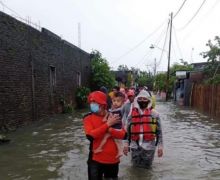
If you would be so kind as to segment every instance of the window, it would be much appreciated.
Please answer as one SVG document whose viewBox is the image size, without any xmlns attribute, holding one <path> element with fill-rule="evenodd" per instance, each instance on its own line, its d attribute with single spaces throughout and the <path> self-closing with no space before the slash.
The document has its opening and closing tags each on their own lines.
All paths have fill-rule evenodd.
<svg viewBox="0 0 220 180">
<path fill-rule="evenodd" d="M 78 87 L 81 86 L 81 73 L 79 72 L 77 72 L 77 74 L 76 78 L 77 82 L 76 83 Z"/>
<path fill-rule="evenodd" d="M 55 92 L 56 80 L 56 68 L 54 66 L 50 66 L 49 68 L 50 74 L 49 73 L 50 79 L 49 78 L 50 81 L 50 91 L 51 93 Z"/>
</svg>

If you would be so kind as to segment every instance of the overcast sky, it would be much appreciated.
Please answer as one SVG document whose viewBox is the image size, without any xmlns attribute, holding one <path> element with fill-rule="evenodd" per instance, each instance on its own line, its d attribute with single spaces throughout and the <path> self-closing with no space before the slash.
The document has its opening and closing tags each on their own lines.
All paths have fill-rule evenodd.
<svg viewBox="0 0 220 180">
<path fill-rule="evenodd" d="M 61 0 L 0 0 L 2 2 L 22 17 L 25 18 L 30 17 L 32 22 L 37 23 L 60 36 L 64 39 L 78 46 L 78 22 L 81 26 L 81 48 L 89 53 L 95 49 L 101 52 L 103 56 L 107 59 L 111 67 L 116 68 L 121 64 L 125 64 L 129 67 L 135 67 L 144 70 L 148 70 L 152 69 L 155 57 L 158 65 L 157 71 L 167 70 L 167 53 L 165 52 L 161 59 L 161 55 L 165 40 L 169 16 L 172 11 L 174 16 L 185 0 Z M 171 52 L 171 64 L 178 62 L 182 59 L 189 62 L 199 62 L 206 61 L 199 54 L 208 49 L 205 45 L 209 39 L 213 40 L 216 35 L 220 35 L 220 0 L 207 0 L 193 20 L 186 26 L 185 26 L 196 13 L 204 0 L 187 0 L 182 8 L 173 21 L 172 45 Z M 9 14 L 16 14 L 5 8 L 3 8 L 0 4 L 0 9 Z M 168 45 L 169 35 L 164 48 L 168 51 Z M 151 44 L 155 45 L 155 49 L 150 49 Z"/>
</svg>

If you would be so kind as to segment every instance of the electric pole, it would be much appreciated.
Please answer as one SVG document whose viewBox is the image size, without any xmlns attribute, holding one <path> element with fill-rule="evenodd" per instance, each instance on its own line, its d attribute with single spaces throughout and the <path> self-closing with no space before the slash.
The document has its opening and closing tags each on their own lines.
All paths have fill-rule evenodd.
<svg viewBox="0 0 220 180">
<path fill-rule="evenodd" d="M 81 25 L 82 24 L 78 23 L 78 47 L 81 48 Z"/>
<path fill-rule="evenodd" d="M 156 74 L 156 65 L 157 67 L 156 62 L 156 57 L 154 60 L 154 77 Z"/>
<path fill-rule="evenodd" d="M 172 25 L 173 13 L 171 13 L 170 16 L 170 32 L 169 45 L 168 60 L 167 74 L 166 89 L 166 102 L 168 100 L 168 96 L 169 84 L 170 70 L 170 62 L 171 48 L 172 34 Z"/>
</svg>

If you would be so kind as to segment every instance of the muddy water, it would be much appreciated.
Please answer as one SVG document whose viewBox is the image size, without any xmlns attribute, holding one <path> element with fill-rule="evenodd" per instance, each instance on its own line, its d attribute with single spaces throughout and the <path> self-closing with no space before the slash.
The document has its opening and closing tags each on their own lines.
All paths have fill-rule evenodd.
<svg viewBox="0 0 220 180">
<path fill-rule="evenodd" d="M 17 180 L 42 180 L 46 179 L 53 180 L 58 179 L 83 180 L 87 179 L 87 167 L 86 163 L 88 151 L 88 142 L 85 137 L 82 128 L 81 113 L 73 115 L 59 115 L 51 118 L 43 123 L 36 123 L 31 126 L 20 129 L 17 131 L 8 135 L 11 140 L 10 144 L 0 146 L 0 180 L 16 179 Z M 220 179 L 220 121 L 216 121 L 195 111 L 190 109 L 177 107 L 171 103 L 158 103 L 156 109 L 160 112 L 162 121 L 164 138 L 164 158 L 159 158 L 155 157 L 154 163 L 151 169 L 141 169 L 132 167 L 130 163 L 130 157 L 122 157 L 120 166 L 119 179 L 124 180 L 135 180 L 150 179 L 154 180 L 161 179 L 169 180 L 174 179 L 187 179 L 185 180 L 194 179 Z"/>
</svg>

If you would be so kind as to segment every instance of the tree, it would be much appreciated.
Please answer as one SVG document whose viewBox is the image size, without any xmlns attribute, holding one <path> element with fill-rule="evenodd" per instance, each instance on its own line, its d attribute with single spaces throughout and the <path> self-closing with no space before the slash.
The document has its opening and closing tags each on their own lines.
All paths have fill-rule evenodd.
<svg viewBox="0 0 220 180">
<path fill-rule="evenodd" d="M 171 76 L 175 76 L 175 72 L 178 71 L 189 71 L 193 70 L 193 69 L 192 65 L 188 64 L 188 62 L 187 61 L 183 61 L 181 58 L 181 64 L 177 63 L 175 63 L 171 66 L 170 70 L 170 74 Z"/>
<path fill-rule="evenodd" d="M 183 60 L 182 58 L 181 60 L 181 64 L 177 63 L 175 63 L 171 66 L 170 70 L 170 74 L 168 88 L 168 94 L 172 94 L 171 93 L 173 89 L 174 83 L 176 79 L 175 72 L 178 71 L 189 71 L 193 70 L 192 66 L 189 64 L 188 63 L 188 62 Z M 157 90 L 164 91 L 166 90 L 167 74 L 165 73 L 160 73 L 162 74 L 157 74 L 155 78 L 155 84 L 154 89 Z"/>
<path fill-rule="evenodd" d="M 129 87 L 132 85 L 132 75 L 131 70 L 129 73 L 128 71 L 127 77 L 127 81 L 126 86 Z"/>
<path fill-rule="evenodd" d="M 153 86 L 154 78 L 151 73 L 149 73 L 145 71 L 140 71 L 140 74 L 138 75 L 137 82 L 139 86 L 146 86 L 150 89 L 153 89 Z"/>
<path fill-rule="evenodd" d="M 103 58 L 101 53 L 99 51 L 95 50 L 91 52 L 92 58 L 92 73 L 91 80 L 92 90 L 99 90 L 100 88 L 100 87 L 104 86 L 109 89 L 110 89 L 116 84 L 115 82 L 115 78 L 113 74 L 110 70 L 110 66 L 108 64 L 107 60 Z"/>
<path fill-rule="evenodd" d="M 214 63 L 219 61 L 220 51 L 220 37 L 218 36 L 217 35 L 214 39 L 214 41 L 217 41 L 215 42 L 217 43 L 213 44 L 210 39 L 207 44 L 205 45 L 209 47 L 209 50 L 205 52 L 203 52 L 200 54 L 204 57 L 202 58 L 207 58 L 207 61 L 213 63 Z"/>
<path fill-rule="evenodd" d="M 159 73 L 161 74 L 157 74 L 155 77 L 155 79 L 154 90 L 159 91 L 157 90 L 161 91 L 165 91 L 166 90 L 166 86 L 167 74 L 163 73 Z"/>
<path fill-rule="evenodd" d="M 202 58 L 207 58 L 208 65 L 206 66 L 204 70 L 204 74 L 205 74 L 207 78 L 205 82 L 212 84 L 220 84 L 220 49 L 220 37 L 218 36 L 217 35 L 214 39 L 215 42 L 214 45 L 210 39 L 206 45 L 207 47 L 208 45 L 209 50 L 205 52 L 203 52 L 200 54 L 204 57 Z"/>
<path fill-rule="evenodd" d="M 119 65 L 117 70 L 120 71 L 129 71 L 129 67 L 128 69 L 127 65 Z"/>
</svg>

